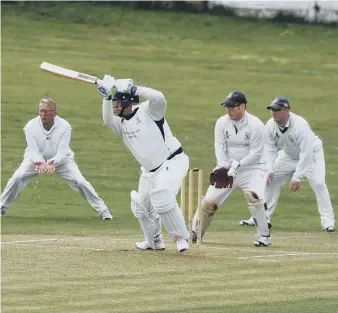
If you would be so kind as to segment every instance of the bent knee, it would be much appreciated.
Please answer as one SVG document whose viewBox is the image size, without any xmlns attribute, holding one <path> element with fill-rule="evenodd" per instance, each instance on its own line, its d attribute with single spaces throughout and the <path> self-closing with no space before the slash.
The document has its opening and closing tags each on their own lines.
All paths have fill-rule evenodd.
<svg viewBox="0 0 338 313">
<path fill-rule="evenodd" d="M 155 210 L 159 213 L 163 213 L 167 212 L 171 210 L 177 206 L 176 196 L 174 192 L 168 189 L 164 189 L 156 188 L 157 189 L 153 189 L 150 193 L 150 199 L 151 203 Z"/>
<path fill-rule="evenodd" d="M 210 216 L 214 215 L 218 207 L 217 203 L 209 201 L 205 199 L 203 199 L 201 205 L 201 210 L 206 214 L 209 216 Z"/>
</svg>

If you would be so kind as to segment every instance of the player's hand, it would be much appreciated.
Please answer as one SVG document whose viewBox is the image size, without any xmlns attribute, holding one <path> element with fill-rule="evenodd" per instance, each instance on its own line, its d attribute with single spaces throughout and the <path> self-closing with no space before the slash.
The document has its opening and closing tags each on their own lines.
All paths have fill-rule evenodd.
<svg viewBox="0 0 338 313">
<path fill-rule="evenodd" d="M 291 180 L 289 184 L 289 186 L 291 190 L 292 191 L 294 192 L 298 190 L 299 188 L 300 190 L 300 184 L 299 182 L 295 182 Z"/>
<path fill-rule="evenodd" d="M 115 87 L 118 92 L 126 93 L 130 93 L 132 88 L 134 85 L 133 80 L 131 79 L 117 79 L 115 82 Z"/>
<path fill-rule="evenodd" d="M 44 162 L 36 162 L 38 163 L 34 163 L 36 167 L 35 166 L 35 171 L 40 174 L 45 172 L 46 168 L 46 163 Z"/>
<path fill-rule="evenodd" d="M 46 163 L 45 170 L 46 173 L 51 174 L 55 171 L 54 163 L 53 159 L 52 161 L 49 161 Z"/>
<path fill-rule="evenodd" d="M 266 185 L 270 185 L 268 184 L 272 181 L 273 177 L 273 173 L 268 173 L 266 180 Z"/>
<path fill-rule="evenodd" d="M 107 100 L 111 100 L 112 98 L 112 89 L 115 85 L 116 80 L 115 79 L 115 78 L 109 75 L 104 75 L 104 77 L 102 81 L 100 83 L 98 87 L 98 90 L 103 97 Z"/>
</svg>

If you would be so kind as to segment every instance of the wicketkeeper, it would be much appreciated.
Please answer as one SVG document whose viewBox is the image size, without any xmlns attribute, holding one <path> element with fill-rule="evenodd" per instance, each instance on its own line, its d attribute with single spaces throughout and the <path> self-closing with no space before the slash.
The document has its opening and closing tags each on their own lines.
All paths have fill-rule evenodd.
<svg viewBox="0 0 338 313">
<path fill-rule="evenodd" d="M 69 146 L 71 138 L 71 125 L 65 120 L 57 115 L 56 104 L 52 99 L 49 98 L 40 100 L 39 111 L 39 116 L 29 121 L 24 128 L 27 144 L 23 161 L 8 182 L 4 191 L 1 197 L 1 215 L 4 216 L 7 210 L 16 199 L 20 193 L 33 178 L 39 174 L 47 173 L 51 175 L 54 171 L 66 181 L 70 187 L 80 193 L 88 202 L 102 220 L 111 220 L 112 216 L 103 201 L 98 195 L 92 186 L 83 176 L 74 160 L 74 154 Z"/>
<path fill-rule="evenodd" d="M 137 248 L 143 250 L 164 250 L 165 246 L 161 232 L 161 220 L 170 236 L 176 242 L 178 251 L 182 252 L 188 249 L 189 233 L 186 228 L 183 216 L 176 199 L 181 183 L 189 168 L 189 158 L 183 151 L 181 144 L 173 135 L 165 118 L 167 106 L 164 96 L 160 91 L 140 86 L 135 86 L 132 79 L 115 79 L 109 75 L 105 75 L 102 82 L 97 90 L 104 96 L 102 108 L 104 124 L 122 139 L 125 145 L 134 156 L 141 166 L 141 174 L 139 182 L 138 191 L 131 191 L 131 208 L 133 213 L 138 220 L 145 237 L 144 241 L 135 243 Z M 139 96 L 147 100 L 139 104 Z M 115 86 L 117 91 L 112 96 L 112 90 Z"/>
<path fill-rule="evenodd" d="M 266 132 L 264 124 L 260 119 L 246 111 L 247 101 L 245 95 L 239 91 L 235 91 L 230 93 L 222 104 L 227 110 L 227 114 L 218 119 L 215 126 L 215 151 L 217 162 L 217 167 L 210 176 L 210 185 L 205 196 L 202 200 L 200 228 L 202 237 L 213 218 L 217 208 L 223 205 L 234 190 L 238 189 L 242 190 L 247 200 L 249 210 L 253 217 L 257 229 L 258 237 L 254 242 L 254 246 L 270 246 L 271 242 L 270 233 L 266 219 L 266 215 L 264 207 L 264 197 L 266 170 L 266 166 L 263 154 L 266 137 Z M 193 222 L 194 242 L 196 239 L 198 211 L 196 211 Z"/>
</svg>

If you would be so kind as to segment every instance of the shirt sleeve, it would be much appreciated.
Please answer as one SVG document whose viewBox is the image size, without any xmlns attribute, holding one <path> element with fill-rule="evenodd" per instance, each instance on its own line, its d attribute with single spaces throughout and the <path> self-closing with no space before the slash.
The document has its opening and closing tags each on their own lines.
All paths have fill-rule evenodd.
<svg viewBox="0 0 338 313">
<path fill-rule="evenodd" d="M 259 163 L 261 158 L 264 153 L 264 147 L 266 140 L 266 132 L 264 124 L 262 124 L 262 125 L 256 128 L 253 133 L 250 141 L 249 152 L 246 156 L 241 159 L 239 163 L 240 166 L 246 166 L 255 164 Z"/>
<path fill-rule="evenodd" d="M 28 150 L 29 153 L 33 161 L 33 163 L 37 163 L 41 162 L 41 163 L 45 162 L 45 161 L 41 153 L 40 153 L 38 145 L 36 140 L 32 134 L 29 130 L 25 128 L 24 130 L 27 144 Z"/>
<path fill-rule="evenodd" d="M 298 143 L 300 148 L 300 152 L 299 161 L 298 163 L 295 171 L 292 178 L 292 181 L 297 182 L 301 182 L 302 179 L 306 171 L 312 160 L 313 156 L 313 147 L 311 135 L 311 130 L 309 125 L 305 125 L 301 130 L 300 135 L 298 138 Z"/>
<path fill-rule="evenodd" d="M 103 99 L 102 110 L 103 121 L 106 126 L 112 129 L 112 130 L 117 136 L 121 137 L 121 118 L 113 114 L 112 101 L 110 100 Z"/>
<path fill-rule="evenodd" d="M 53 161 L 54 161 L 54 166 L 57 166 L 62 163 L 62 161 L 66 158 L 69 151 L 70 147 L 69 148 L 71 137 L 71 127 L 68 127 L 61 137 L 56 154 L 53 158 L 49 159 L 48 162 Z"/>
<path fill-rule="evenodd" d="M 266 159 L 267 169 L 269 173 L 273 173 L 274 172 L 273 165 L 278 153 L 278 148 L 275 140 L 274 140 L 272 135 L 267 128 L 267 140 L 265 144 L 265 151 L 264 151 Z"/>
<path fill-rule="evenodd" d="M 150 88 L 139 86 L 138 86 L 136 90 L 135 95 L 137 95 L 149 101 L 149 104 L 148 111 L 150 115 L 153 120 L 158 121 L 162 119 L 165 115 L 167 107 L 167 104 L 164 96 L 162 92 Z"/>
<path fill-rule="evenodd" d="M 215 142 L 214 144 L 215 148 L 215 152 L 217 163 L 217 167 L 222 167 L 229 168 L 231 164 L 231 161 L 226 159 L 226 143 L 223 130 L 224 126 L 224 123 L 219 118 L 216 123 L 214 132 Z"/>
</svg>

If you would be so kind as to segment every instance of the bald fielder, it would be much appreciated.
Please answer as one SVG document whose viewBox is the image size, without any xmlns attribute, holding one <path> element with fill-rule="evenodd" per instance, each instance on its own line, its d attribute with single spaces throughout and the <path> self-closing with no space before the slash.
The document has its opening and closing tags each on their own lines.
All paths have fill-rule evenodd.
<svg viewBox="0 0 338 313">
<path fill-rule="evenodd" d="M 266 194 L 267 210 L 268 223 L 275 210 L 278 202 L 281 187 L 289 181 L 290 190 L 295 192 L 300 188 L 302 180 L 306 177 L 315 194 L 319 212 L 321 219 L 321 225 L 324 230 L 328 232 L 335 232 L 335 219 L 329 193 L 325 180 L 325 162 L 322 141 L 313 132 L 310 126 L 306 120 L 300 116 L 290 112 L 290 103 L 285 97 L 276 97 L 267 108 L 271 112 L 272 118 L 267 122 L 266 126 L 268 134 L 266 145 L 266 151 L 268 172 Z M 240 221 L 241 225 L 252 225 L 252 219 Z"/>
<path fill-rule="evenodd" d="M 57 115 L 56 106 L 56 102 L 50 98 L 40 99 L 39 110 L 39 115 L 27 123 L 24 129 L 27 145 L 22 163 L 8 182 L 1 197 L 1 213 L 3 217 L 7 210 L 16 199 L 20 193 L 33 178 L 39 174 L 47 173 L 48 174 L 55 172 L 65 180 L 71 188 L 79 192 L 88 202 L 102 220 L 111 220 L 112 217 L 107 207 L 91 185 L 83 176 L 74 160 L 74 154 L 70 147 L 71 133 L 72 129 L 70 124 L 64 119 Z"/>
<path fill-rule="evenodd" d="M 258 238 L 254 242 L 254 246 L 271 246 L 271 240 L 264 207 L 264 197 L 266 170 L 265 160 L 263 154 L 266 137 L 266 133 L 264 125 L 261 120 L 246 111 L 247 100 L 244 94 L 238 91 L 235 91 L 230 93 L 222 104 L 227 110 L 227 114 L 218 119 L 215 126 L 215 151 L 217 162 L 217 167 L 210 176 L 210 185 L 205 196 L 202 201 L 201 219 L 200 223 L 201 231 L 201 235 L 203 236 L 214 215 L 217 208 L 223 205 L 234 190 L 238 189 L 242 190 L 247 200 L 249 210 L 253 216 L 254 222 L 257 228 Z M 193 221 L 194 242 L 196 240 L 198 211 L 196 211 Z"/>
<path fill-rule="evenodd" d="M 178 252 L 183 252 L 189 248 L 188 242 L 189 236 L 182 213 L 176 199 L 181 183 L 189 168 L 189 158 L 183 151 L 181 144 L 172 133 L 165 117 L 167 105 L 164 95 L 159 91 L 147 87 L 135 86 L 132 79 L 116 79 L 106 74 L 97 90 L 104 96 L 102 107 L 104 124 L 112 129 L 113 133 L 122 139 L 125 145 L 134 156 L 141 166 L 141 174 L 139 182 L 138 191 L 131 191 L 131 209 L 134 215 L 139 221 L 145 240 L 136 244 L 137 248 L 143 250 L 164 250 L 165 246 L 161 231 L 161 220 L 169 235 L 176 243 Z M 147 100 L 139 104 L 139 96 Z M 115 86 L 116 92 L 112 96 L 112 90 Z"/>
</svg>

